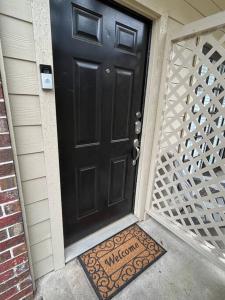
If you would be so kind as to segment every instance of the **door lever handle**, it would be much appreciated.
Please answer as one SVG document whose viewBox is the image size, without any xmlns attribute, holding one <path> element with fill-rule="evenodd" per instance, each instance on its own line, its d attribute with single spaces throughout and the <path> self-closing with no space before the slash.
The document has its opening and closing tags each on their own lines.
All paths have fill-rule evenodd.
<svg viewBox="0 0 225 300">
<path fill-rule="evenodd" d="M 139 143 L 138 139 L 135 139 L 133 145 L 133 156 L 132 165 L 135 166 L 137 162 L 137 161 L 139 158 L 140 154 L 140 150 Z"/>
</svg>

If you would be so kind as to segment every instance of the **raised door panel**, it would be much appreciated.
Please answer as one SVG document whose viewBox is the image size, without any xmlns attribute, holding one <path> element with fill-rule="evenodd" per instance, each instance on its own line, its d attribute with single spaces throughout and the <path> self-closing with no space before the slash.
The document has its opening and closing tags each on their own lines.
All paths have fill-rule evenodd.
<svg viewBox="0 0 225 300">
<path fill-rule="evenodd" d="M 134 29 L 123 24 L 116 22 L 116 45 L 115 45 L 118 49 L 132 53 L 134 53 L 136 52 L 137 44 L 137 30 Z"/>
<path fill-rule="evenodd" d="M 119 157 L 121 158 L 116 158 L 112 159 L 110 163 L 109 190 L 108 206 L 111 206 L 125 200 L 125 188 L 126 180 L 127 162 L 127 158 L 125 157 Z"/>
<path fill-rule="evenodd" d="M 113 99 L 112 120 L 112 141 L 115 141 L 123 139 L 128 139 L 129 137 L 130 113 L 131 107 L 133 79 L 133 71 L 119 68 L 116 68 L 115 75 L 114 95 Z"/>
<path fill-rule="evenodd" d="M 74 98 L 75 134 L 75 147 L 80 147 L 89 146 L 100 142 L 100 128 L 101 102 L 100 74 L 100 65 L 95 63 L 86 61 L 82 61 L 74 59 Z"/>
<path fill-rule="evenodd" d="M 102 16 L 85 8 L 75 5 L 73 5 L 73 36 L 76 38 L 85 39 L 83 40 L 101 43 L 102 41 Z"/>
<path fill-rule="evenodd" d="M 97 210 L 96 202 L 97 192 L 97 168 L 94 166 L 90 167 L 88 167 L 79 169 L 78 172 L 78 183 L 77 187 L 78 195 L 78 219 L 81 219 L 90 215 L 91 214 L 95 213 Z"/>
</svg>

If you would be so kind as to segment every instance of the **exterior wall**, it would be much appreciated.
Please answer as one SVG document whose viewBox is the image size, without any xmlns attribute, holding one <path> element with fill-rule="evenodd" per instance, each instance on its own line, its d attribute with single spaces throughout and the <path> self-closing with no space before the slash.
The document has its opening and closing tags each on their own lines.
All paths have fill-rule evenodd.
<svg viewBox="0 0 225 300">
<path fill-rule="evenodd" d="M 8 299 L 15 300 L 24 298 L 29 299 L 33 299 L 32 286 L 32 282 L 29 265 L 27 247 L 25 241 L 25 237 L 23 225 L 23 221 L 16 179 L 15 169 L 8 125 L 5 104 L 3 97 L 3 92 L 0 80 L 0 299 Z"/>
<path fill-rule="evenodd" d="M 5 67 L 14 129 L 23 190 L 33 265 L 35 277 L 38 278 L 56 268 L 53 257 L 53 253 L 52 240 L 51 215 L 49 208 L 50 201 L 49 182 L 47 175 L 46 166 L 48 159 L 46 140 L 44 139 L 46 128 L 43 128 L 43 120 L 46 116 L 41 108 L 41 101 L 48 101 L 47 96 L 41 94 L 39 81 L 38 66 L 40 54 L 37 59 L 37 53 L 36 42 L 34 36 L 34 30 L 32 12 L 32 5 L 41 6 L 40 2 L 48 2 L 48 0 L 0 0 L 0 37 L 2 44 Z M 198 0 L 200 1 L 190 0 L 119 0 L 119 2 L 132 8 L 132 4 L 137 4 L 139 12 L 146 15 L 149 11 L 154 12 L 156 16 L 163 14 L 169 14 L 169 26 L 171 30 L 179 25 L 196 20 L 206 15 L 214 13 L 225 7 L 224 0 Z M 42 55 L 43 57 L 46 49 L 44 49 Z"/>
<path fill-rule="evenodd" d="M 2 47 L 11 111 L 21 176 L 27 221 L 34 272 L 36 279 L 54 268 L 53 263 L 50 219 L 48 201 L 48 194 L 45 165 L 45 159 L 43 141 L 38 78 L 33 30 L 31 4 L 30 0 L 0 0 L 0 38 L 2 43 Z"/>
</svg>

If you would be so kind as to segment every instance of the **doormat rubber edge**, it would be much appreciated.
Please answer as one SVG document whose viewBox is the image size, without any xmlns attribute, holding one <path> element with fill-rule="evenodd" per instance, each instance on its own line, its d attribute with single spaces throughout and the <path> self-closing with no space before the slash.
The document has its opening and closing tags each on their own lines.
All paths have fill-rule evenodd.
<svg viewBox="0 0 225 300">
<path fill-rule="evenodd" d="M 109 237 L 108 238 L 89 249 L 85 251 L 81 254 L 78 256 L 78 260 L 80 263 L 90 283 L 99 299 L 100 300 L 109 300 L 113 298 L 115 296 L 128 285 L 134 280 L 147 269 L 165 254 L 167 253 L 167 249 L 166 251 L 162 245 L 161 245 L 154 239 L 143 229 L 136 223 L 135 223 L 123 229 Z M 134 226 L 134 225 L 138 226 L 146 235 L 148 237 L 152 240 L 162 249 L 162 253 L 158 256 L 151 262 L 137 273 L 130 278 L 125 284 L 120 287 L 113 293 L 108 297 L 106 299 L 102 298 L 102 296 L 99 291 L 97 287 L 94 283 L 92 278 L 85 264 L 81 258 L 81 256 L 87 252 L 87 251 L 91 251 L 93 249 L 97 246 L 125 230 L 126 230 Z"/>
</svg>

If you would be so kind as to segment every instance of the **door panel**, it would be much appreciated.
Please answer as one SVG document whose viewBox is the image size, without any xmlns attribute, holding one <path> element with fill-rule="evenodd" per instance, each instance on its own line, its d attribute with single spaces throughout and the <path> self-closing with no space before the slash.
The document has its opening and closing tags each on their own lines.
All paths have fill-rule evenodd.
<svg viewBox="0 0 225 300">
<path fill-rule="evenodd" d="M 74 123 L 75 130 L 74 134 L 75 142 L 75 147 L 82 147 L 101 142 L 100 141 L 100 130 L 101 94 L 101 79 L 100 68 L 99 64 L 77 60 L 74 60 L 74 70 L 73 74 L 74 88 L 74 107 L 75 125 Z"/>
<path fill-rule="evenodd" d="M 78 172 L 78 183 L 77 187 L 78 195 L 77 200 L 78 198 L 77 204 L 78 202 L 78 219 L 80 219 L 86 217 L 91 214 L 95 213 L 97 210 L 96 200 L 97 192 L 97 168 L 93 166 L 94 167 L 83 168 L 79 169 Z"/>
<path fill-rule="evenodd" d="M 132 158 L 133 140 L 141 137 L 135 134 L 134 125 L 137 118 L 135 113 L 142 110 L 143 95 L 149 30 L 150 26 L 139 17 L 115 7 L 111 1 L 87 0 L 51 0 L 51 15 L 56 101 L 62 199 L 65 245 L 69 244 L 131 212 L 133 206 L 136 172 L 136 166 L 132 166 Z"/>
<path fill-rule="evenodd" d="M 74 37 L 77 37 L 92 41 L 101 43 L 102 41 L 102 16 L 94 12 L 84 8 L 77 6 L 79 5 L 72 4 L 73 10 L 73 33 Z"/>
<path fill-rule="evenodd" d="M 130 52 L 130 53 L 134 53 L 136 52 L 137 40 L 137 32 L 136 30 L 125 25 L 120 23 L 116 22 L 116 42 L 115 46 L 119 49 Z"/>
<path fill-rule="evenodd" d="M 110 173 L 109 178 L 109 197 L 108 206 L 116 205 L 120 202 L 125 200 L 125 193 L 126 177 L 127 157 L 121 158 L 122 157 L 118 158 L 111 159 Z"/>
<path fill-rule="evenodd" d="M 114 141 L 124 139 L 128 139 L 129 137 L 130 113 L 132 97 L 133 75 L 133 70 L 127 70 L 119 68 L 115 68 L 115 82 L 113 94 L 114 95 L 113 99 L 112 118 L 112 140 Z"/>
</svg>

